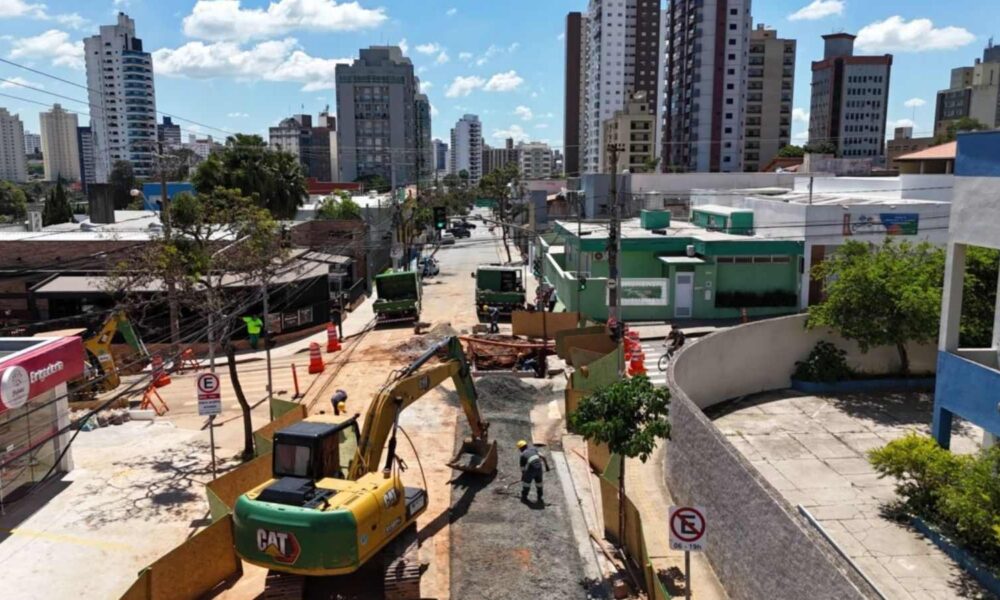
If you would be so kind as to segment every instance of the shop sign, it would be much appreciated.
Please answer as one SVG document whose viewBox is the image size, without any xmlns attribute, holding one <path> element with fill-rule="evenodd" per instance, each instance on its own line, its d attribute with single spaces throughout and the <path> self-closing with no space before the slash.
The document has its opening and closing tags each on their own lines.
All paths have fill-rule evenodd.
<svg viewBox="0 0 1000 600">
<path fill-rule="evenodd" d="M 62 384 L 82 376 L 84 371 L 84 350 L 80 337 L 67 337 L 53 342 L 41 344 L 39 348 L 31 350 L 24 354 L 6 361 L 0 367 L 0 412 L 13 408 L 21 407 L 29 400 Z"/>
<path fill-rule="evenodd" d="M 848 236 L 870 234 L 899 235 L 916 235 L 919 231 L 919 213 L 882 213 L 875 215 L 856 215 L 844 214 L 842 234 Z"/>
</svg>

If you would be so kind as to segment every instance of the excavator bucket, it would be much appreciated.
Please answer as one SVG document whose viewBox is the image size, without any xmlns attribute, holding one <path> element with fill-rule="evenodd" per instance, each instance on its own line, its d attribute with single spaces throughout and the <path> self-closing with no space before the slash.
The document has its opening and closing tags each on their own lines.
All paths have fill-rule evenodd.
<svg viewBox="0 0 1000 600">
<path fill-rule="evenodd" d="M 449 467 L 464 472 L 479 475 L 490 476 L 496 473 L 498 461 L 496 441 L 491 442 L 481 439 L 466 439 L 456 456 L 448 463 Z"/>
</svg>

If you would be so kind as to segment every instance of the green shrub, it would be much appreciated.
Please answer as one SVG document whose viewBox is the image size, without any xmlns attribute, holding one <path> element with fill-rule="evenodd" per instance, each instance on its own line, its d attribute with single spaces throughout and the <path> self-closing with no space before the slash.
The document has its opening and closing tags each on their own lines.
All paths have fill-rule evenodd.
<svg viewBox="0 0 1000 600">
<path fill-rule="evenodd" d="M 953 485 L 945 487 L 941 495 L 939 506 L 942 520 L 953 528 L 956 537 L 969 547 L 985 555 L 991 564 L 1000 564 L 1000 446 L 994 446 L 961 469 Z"/>
<path fill-rule="evenodd" d="M 814 347 L 805 361 L 799 361 L 795 363 L 795 370 L 791 378 L 802 381 L 829 383 L 849 379 L 853 374 L 846 361 L 846 352 L 838 348 L 830 342 L 820 341 Z"/>
<path fill-rule="evenodd" d="M 902 499 L 906 508 L 912 513 L 935 518 L 939 513 L 939 501 L 944 493 L 944 488 L 955 484 L 970 458 L 956 455 L 940 447 L 933 438 L 910 432 L 905 437 L 892 441 L 883 448 L 870 450 L 868 454 L 869 461 L 881 477 L 891 476 L 896 478 L 896 492 Z"/>
</svg>

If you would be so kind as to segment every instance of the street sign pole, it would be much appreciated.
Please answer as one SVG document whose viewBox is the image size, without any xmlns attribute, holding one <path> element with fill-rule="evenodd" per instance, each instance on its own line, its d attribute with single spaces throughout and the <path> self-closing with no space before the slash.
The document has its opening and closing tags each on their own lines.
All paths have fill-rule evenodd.
<svg viewBox="0 0 1000 600">
<path fill-rule="evenodd" d="M 691 588 L 692 588 L 691 582 L 690 567 L 690 551 L 684 551 L 685 575 L 685 600 L 691 600 L 692 594 Z"/>
<path fill-rule="evenodd" d="M 210 450 L 211 456 L 211 468 L 213 480 L 217 478 L 216 458 L 214 436 L 214 423 L 215 415 L 210 415 L 209 418 Z"/>
<path fill-rule="evenodd" d="M 216 416 L 221 413 L 221 383 L 219 378 L 214 372 L 200 374 L 196 382 L 198 401 L 199 416 L 208 416 L 208 422 L 210 442 L 211 464 L 213 479 L 217 478 L 217 466 L 214 437 L 214 421 Z"/>
<path fill-rule="evenodd" d="M 685 600 L 690 600 L 692 592 L 690 561 L 690 552 L 704 551 L 706 523 L 704 507 L 689 507 L 671 506 L 669 512 L 670 546 L 671 550 L 683 550 L 684 556 Z"/>
</svg>

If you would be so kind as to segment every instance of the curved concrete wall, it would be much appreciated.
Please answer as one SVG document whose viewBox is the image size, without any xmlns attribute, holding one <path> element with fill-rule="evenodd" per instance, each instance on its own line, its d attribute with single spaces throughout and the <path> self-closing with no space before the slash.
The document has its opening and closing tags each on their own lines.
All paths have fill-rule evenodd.
<svg viewBox="0 0 1000 600">
<path fill-rule="evenodd" d="M 880 347 L 863 354 L 856 344 L 825 328 L 809 330 L 805 328 L 806 316 L 801 314 L 755 322 L 721 331 L 683 349 L 671 366 L 671 380 L 693 402 L 702 409 L 727 400 L 750 394 L 789 387 L 796 362 L 805 359 L 818 341 L 826 340 L 846 351 L 849 365 L 856 370 L 875 374 L 886 373 L 899 368 L 898 356 L 894 347 Z M 908 350 L 912 373 L 934 372 L 936 368 L 936 348 L 932 345 L 911 345 Z"/>
<path fill-rule="evenodd" d="M 725 330 L 685 347 L 672 364 L 667 376 L 671 394 L 672 439 L 667 443 L 665 477 L 677 503 L 706 506 L 708 524 L 707 549 L 709 559 L 732 599 L 848 599 L 877 598 L 877 594 L 854 570 L 751 465 L 702 412 L 704 408 L 739 396 L 788 387 L 795 362 L 804 359 L 817 341 L 828 340 L 847 351 L 851 367 L 871 373 L 885 372 L 898 366 L 895 350 L 883 347 L 862 355 L 855 345 L 826 330 L 806 330 L 804 314 L 756 322 Z M 914 371 L 934 371 L 934 346 L 911 347 L 911 363 Z"/>
</svg>

